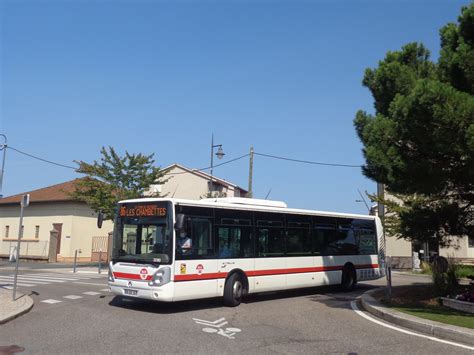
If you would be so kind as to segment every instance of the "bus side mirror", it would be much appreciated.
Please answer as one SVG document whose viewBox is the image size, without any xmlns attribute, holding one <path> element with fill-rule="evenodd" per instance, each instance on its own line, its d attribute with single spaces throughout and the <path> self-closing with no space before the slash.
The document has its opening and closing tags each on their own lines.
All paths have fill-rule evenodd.
<svg viewBox="0 0 474 355">
<path fill-rule="evenodd" d="M 97 226 L 99 229 L 102 228 L 103 221 L 104 217 L 102 210 L 99 210 L 97 220 Z"/>
<path fill-rule="evenodd" d="M 176 218 L 176 222 L 174 226 L 175 229 L 178 230 L 185 230 L 186 226 L 186 218 L 185 214 L 177 214 Z"/>
</svg>

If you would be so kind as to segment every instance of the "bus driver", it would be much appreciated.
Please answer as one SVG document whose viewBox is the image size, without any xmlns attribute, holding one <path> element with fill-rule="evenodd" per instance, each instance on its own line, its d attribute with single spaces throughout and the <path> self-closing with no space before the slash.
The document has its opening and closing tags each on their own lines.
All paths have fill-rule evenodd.
<svg viewBox="0 0 474 355">
<path fill-rule="evenodd" d="M 187 234 L 185 230 L 180 230 L 177 239 L 177 252 L 181 255 L 185 256 L 187 255 L 191 255 L 192 251 L 192 241 L 191 237 Z"/>
</svg>

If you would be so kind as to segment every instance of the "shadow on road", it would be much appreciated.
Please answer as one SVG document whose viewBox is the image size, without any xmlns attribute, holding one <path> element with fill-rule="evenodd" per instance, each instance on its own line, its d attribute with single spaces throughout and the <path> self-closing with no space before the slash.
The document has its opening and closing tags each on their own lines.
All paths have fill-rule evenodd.
<svg viewBox="0 0 474 355">
<path fill-rule="evenodd" d="M 243 302 L 245 304 L 251 304 L 281 299 L 285 299 L 307 297 L 310 301 L 322 303 L 331 307 L 350 308 L 350 302 L 368 290 L 378 287 L 373 285 L 363 284 L 359 284 L 353 292 L 341 292 L 337 286 L 324 286 L 309 288 L 270 292 L 253 294 L 246 297 Z M 139 299 L 130 299 L 119 296 L 115 296 L 108 304 L 112 306 L 142 312 L 162 314 L 166 314 L 187 312 L 199 310 L 224 308 L 222 298 L 216 298 L 175 302 L 171 303 Z"/>
</svg>

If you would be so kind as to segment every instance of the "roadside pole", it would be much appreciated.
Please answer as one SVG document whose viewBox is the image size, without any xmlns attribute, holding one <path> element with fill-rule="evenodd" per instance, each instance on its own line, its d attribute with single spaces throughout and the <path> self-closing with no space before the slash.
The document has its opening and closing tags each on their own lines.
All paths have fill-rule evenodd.
<svg viewBox="0 0 474 355">
<path fill-rule="evenodd" d="M 99 249 L 99 260 L 98 269 L 98 273 L 101 274 L 101 263 L 102 253 L 102 249 Z"/>
<path fill-rule="evenodd" d="M 16 296 L 17 280 L 19 264 L 21 239 L 23 236 L 23 222 L 24 208 L 28 207 L 30 195 L 29 194 L 25 194 L 22 198 L 20 205 L 21 205 L 20 218 L 19 228 L 18 235 L 17 244 L 16 257 L 16 261 L 14 279 L 13 291 L 12 296 L 12 300 L 14 301 L 16 300 Z"/>
<path fill-rule="evenodd" d="M 77 261 L 77 255 L 78 251 L 76 248 L 75 253 L 74 260 L 73 269 L 73 273 L 76 273 Z"/>
</svg>

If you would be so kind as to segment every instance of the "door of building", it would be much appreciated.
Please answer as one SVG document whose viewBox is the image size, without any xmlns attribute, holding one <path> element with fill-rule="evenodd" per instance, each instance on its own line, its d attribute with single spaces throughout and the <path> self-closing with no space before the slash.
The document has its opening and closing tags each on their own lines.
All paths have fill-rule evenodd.
<svg viewBox="0 0 474 355">
<path fill-rule="evenodd" d="M 62 231 L 62 223 L 53 223 L 53 229 L 54 229 L 58 232 L 57 247 L 56 253 L 59 254 L 60 254 L 61 239 Z"/>
</svg>

